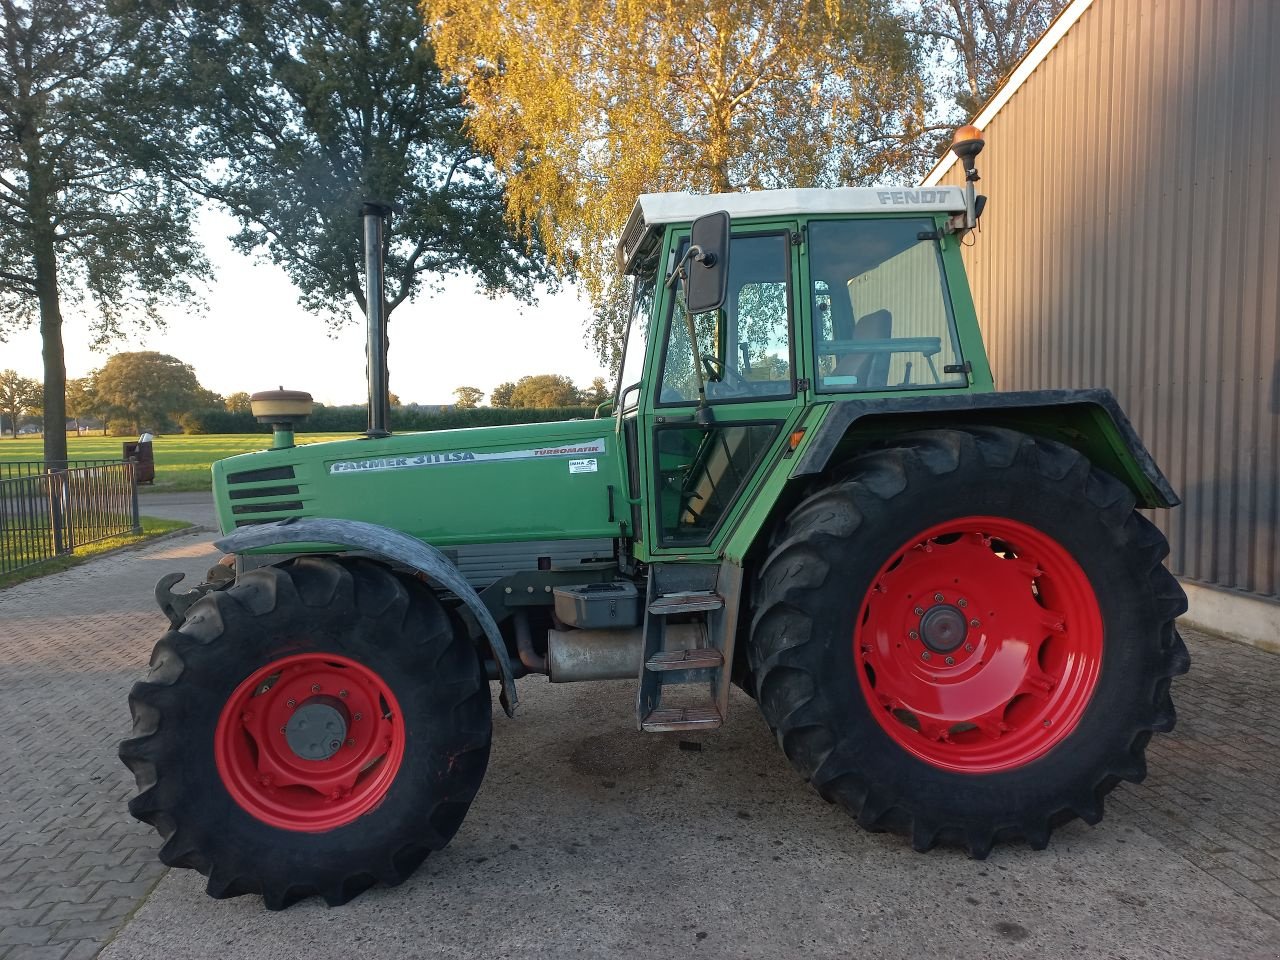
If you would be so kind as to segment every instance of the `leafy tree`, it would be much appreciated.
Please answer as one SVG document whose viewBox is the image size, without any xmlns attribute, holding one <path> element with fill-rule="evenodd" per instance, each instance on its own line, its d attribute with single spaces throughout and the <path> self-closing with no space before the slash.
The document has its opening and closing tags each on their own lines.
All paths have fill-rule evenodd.
<svg viewBox="0 0 1280 960">
<path fill-rule="evenodd" d="M 965 117 L 973 116 L 988 99 L 1025 53 L 1066 5 L 1067 0 L 919 0 L 911 25 L 912 32 L 922 39 L 926 50 L 934 57 L 944 78 L 943 86 Z"/>
<path fill-rule="evenodd" d="M 43 456 L 48 463 L 66 461 L 63 306 L 85 304 L 92 318 L 100 342 L 117 336 L 127 320 L 158 323 L 158 306 L 167 299 L 195 299 L 186 278 L 203 273 L 207 266 L 192 236 L 192 201 L 184 192 L 172 190 L 146 167 L 126 160 L 126 146 L 142 141 L 132 90 L 121 79 L 129 54 L 138 41 L 135 20 L 108 15 L 108 0 L 0 0 L 0 338 L 6 327 L 24 327 L 38 317 L 43 342 L 45 431 Z"/>
<path fill-rule="evenodd" d="M 604 377 L 594 377 L 589 388 L 581 391 L 581 402 L 588 405 L 598 405 L 612 398 L 613 393 Z"/>
<path fill-rule="evenodd" d="M 39 382 L 19 375 L 15 370 L 7 369 L 0 372 L 0 416 L 7 416 L 11 422 L 13 440 L 18 438 L 18 418 L 29 413 L 40 405 L 42 389 Z"/>
<path fill-rule="evenodd" d="M 396 206 L 385 248 L 387 315 L 426 285 L 448 274 L 473 274 L 486 290 L 532 299 L 539 282 L 549 279 L 538 244 L 516 234 L 505 216 L 502 183 L 489 160 L 462 132 L 465 113 L 460 90 L 444 82 L 413 6 L 401 0 L 192 0 L 181 5 L 149 0 L 121 0 L 133 12 L 150 14 L 151 56 L 138 55 L 135 82 L 152 118 L 152 151 L 163 158 L 170 173 L 196 193 L 224 205 L 243 225 L 233 240 L 242 252 L 258 251 L 283 268 L 300 291 L 300 304 L 338 324 L 349 318 L 348 298 L 364 311 L 362 232 L 358 214 L 363 199 L 374 199 Z"/>
<path fill-rule="evenodd" d="M 913 170 L 927 161 L 914 149 L 925 128 L 926 95 L 917 57 L 905 31 L 906 20 L 888 0 L 707 0 L 699 5 L 670 0 L 647 3 L 597 0 L 421 0 L 441 64 L 464 82 L 473 111 L 467 130 L 508 180 L 509 213 L 529 234 L 542 237 L 555 265 L 577 266 L 598 314 L 590 336 L 603 362 L 618 364 L 623 292 L 612 257 L 613 243 L 639 193 L 658 190 L 725 191 L 866 183 L 892 172 Z"/>
<path fill-rule="evenodd" d="M 96 374 L 97 395 L 113 421 L 119 420 L 131 432 L 147 429 L 158 430 L 167 429 L 181 413 L 197 408 L 222 407 L 222 399 L 201 387 L 192 367 L 171 356 L 151 351 L 119 353 L 111 357 Z"/>
<path fill-rule="evenodd" d="M 237 413 L 246 413 L 251 411 L 250 393 L 243 391 L 238 391 L 227 396 L 224 401 L 225 409 L 230 412 Z"/>
<path fill-rule="evenodd" d="M 389 403 L 391 407 L 401 407 L 402 405 L 400 397 L 394 393 L 389 393 L 388 396 Z"/>
<path fill-rule="evenodd" d="M 543 408 L 572 406 L 579 402 L 579 392 L 571 379 L 563 375 L 543 374 L 522 377 L 516 383 L 510 397 L 510 406 L 516 408 Z"/>
<path fill-rule="evenodd" d="M 516 383 L 507 381 L 500 384 L 493 389 L 490 393 L 490 406 L 508 408 L 513 406 L 512 399 L 516 387 Z"/>
<path fill-rule="evenodd" d="M 97 397 L 93 374 L 86 377 L 68 380 L 66 384 L 66 415 L 75 420 L 77 435 L 82 433 L 81 419 L 98 416 L 101 404 Z"/>
<path fill-rule="evenodd" d="M 478 407 L 484 396 L 484 391 L 478 388 L 469 386 L 460 386 L 453 391 L 456 398 L 455 406 L 459 409 L 473 409 Z"/>
</svg>

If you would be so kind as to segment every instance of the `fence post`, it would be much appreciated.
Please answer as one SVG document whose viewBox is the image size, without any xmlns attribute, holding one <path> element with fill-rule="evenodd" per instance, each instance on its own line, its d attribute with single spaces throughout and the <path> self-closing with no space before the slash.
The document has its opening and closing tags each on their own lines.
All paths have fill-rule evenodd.
<svg viewBox="0 0 1280 960">
<path fill-rule="evenodd" d="M 131 489 L 132 515 L 132 530 L 134 534 L 142 534 L 139 506 L 138 487 L 135 471 L 135 463 L 131 461 L 126 461 L 127 479 Z"/>
<path fill-rule="evenodd" d="M 54 555 L 59 556 L 71 551 L 64 542 L 64 519 L 62 507 L 62 485 L 59 481 L 59 474 L 50 468 L 45 475 L 45 481 L 49 506 L 50 528 L 52 536 Z"/>
</svg>

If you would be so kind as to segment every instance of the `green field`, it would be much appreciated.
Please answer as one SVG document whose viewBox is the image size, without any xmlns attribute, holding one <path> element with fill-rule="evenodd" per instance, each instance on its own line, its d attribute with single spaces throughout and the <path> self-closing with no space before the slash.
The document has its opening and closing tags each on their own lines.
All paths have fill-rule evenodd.
<svg viewBox="0 0 1280 960">
<path fill-rule="evenodd" d="M 270 447 L 271 436 L 266 434 L 243 435 L 162 435 L 155 440 L 153 446 L 156 462 L 155 492 L 197 491 L 210 489 L 210 466 L 215 460 Z M 122 452 L 122 444 L 126 438 L 93 436 L 68 436 L 68 455 L 70 459 L 120 459 Z M 0 462 L 42 459 L 42 438 L 0 439 Z M 348 438 L 353 434 L 341 433 L 298 434 L 299 444 Z"/>
</svg>

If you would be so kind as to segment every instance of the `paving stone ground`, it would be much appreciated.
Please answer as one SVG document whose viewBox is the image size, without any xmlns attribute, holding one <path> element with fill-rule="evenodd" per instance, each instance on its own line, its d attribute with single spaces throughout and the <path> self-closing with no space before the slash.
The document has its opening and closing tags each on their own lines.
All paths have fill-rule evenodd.
<svg viewBox="0 0 1280 960">
<path fill-rule="evenodd" d="M 148 548 L 111 555 L 58 574 L 0 591 L 0 730 L 0 748 L 0 960 L 58 960 L 93 957 L 153 887 L 165 869 L 156 859 L 157 842 L 152 830 L 128 817 L 124 806 L 134 789 L 131 776 L 115 756 L 115 746 L 129 729 L 126 691 L 144 668 L 152 645 L 166 625 L 150 597 L 152 584 L 165 572 L 182 569 L 193 583 L 216 557 L 207 533 L 199 532 L 163 541 Z"/>
<path fill-rule="evenodd" d="M 703 794 L 668 815 L 709 825 L 685 838 L 689 856 L 715 871 L 735 858 L 716 842 L 771 817 L 778 820 L 777 851 L 760 869 L 778 869 L 798 830 L 815 830 L 812 862 L 820 879 L 826 855 L 836 867 L 849 857 L 881 872 L 880 890 L 902 883 L 910 889 L 953 873 L 967 883 L 988 875 L 958 856 L 909 854 L 896 839 L 863 836 L 798 784 L 792 785 L 749 701 L 738 696 L 722 748 L 707 737 L 707 754 L 675 754 L 681 762 L 728 761 L 699 773 L 653 759 L 662 748 L 626 728 L 624 693 L 615 685 L 531 689 L 529 713 L 514 724 L 498 716 L 491 777 L 456 843 L 403 888 L 369 893 L 342 912 L 306 905 L 270 918 L 246 897 L 231 904 L 205 901 L 198 877 L 175 871 L 105 955 L 113 957 L 174 956 L 172 916 L 191 917 L 190 956 L 274 956 L 300 927 L 369 922 L 365 937 L 392 937 L 386 948 L 440 935 L 442 956 L 492 954 L 488 941 L 465 946 L 441 904 L 471 924 L 484 923 L 465 901 L 499 884 L 485 860 L 524 857 L 504 840 L 523 825 L 484 805 L 497 800 L 537 809 L 566 778 L 586 777 L 603 847 L 588 872 L 620 854 L 606 843 L 609 832 L 645 829 L 645 801 L 655 816 L 668 796 Z M 0 592 L 0 778 L 0 960 L 92 957 L 118 932 L 163 876 L 154 835 L 124 810 L 134 784 L 114 753 L 129 724 L 125 696 L 165 623 L 149 598 L 154 580 L 169 570 L 185 570 L 193 583 L 216 556 L 207 533 L 197 532 Z M 1045 855 L 1018 850 L 989 869 L 1021 873 L 1019 896 L 1051 895 L 1051 883 L 1098 885 L 1110 858 L 1152 877 L 1117 877 L 1113 900 L 1140 915 L 1162 903 L 1173 918 L 1203 906 L 1194 926 L 1224 956 L 1280 957 L 1280 657 L 1188 631 L 1193 671 L 1174 686 L 1180 721 L 1175 734 L 1156 738 L 1149 751 L 1149 777 L 1143 785 L 1123 785 L 1108 802 L 1108 818 L 1095 830 L 1072 825 Z M 547 878 L 547 862 L 539 860 L 530 876 L 575 915 L 593 894 L 570 873 Z M 556 738 L 587 737 L 565 757 L 564 772 L 521 770 L 531 749 L 547 751 Z M 1038 956 L 1107 945 L 1086 922 L 1069 939 L 1042 942 Z M 543 840 L 565 826 L 577 794 L 566 794 L 541 813 Z M 1004 920 L 990 956 L 1005 956 L 1022 935 Z M 777 799 L 745 772 L 763 764 L 779 782 Z M 661 903 L 627 904 L 647 923 L 665 923 Z M 919 916 L 892 914 L 900 938 L 917 937 Z M 644 766 L 638 793 L 621 803 L 634 764 Z M 602 754 L 600 725 L 617 726 L 618 738 Z M 743 955 L 698 939 L 703 956 Z M 782 828 L 783 811 L 794 807 L 811 819 Z M 554 852 L 564 858 L 582 846 L 568 838 Z M 1180 952 L 1174 945 L 1167 955 L 1208 956 L 1193 945 Z M 507 944 L 504 955 L 544 955 Z M 529 888 L 510 890 L 517 912 Z M 426 914 L 435 914 L 429 931 L 414 927 Z M 837 902 L 822 907 L 824 918 L 845 908 Z M 240 932 L 254 924 L 256 950 Z M 764 854 L 748 837 L 738 850 Z M 643 897 L 626 882 L 620 896 Z M 717 827 L 726 809 L 739 817 Z M 320 938 L 312 956 L 333 947 Z M 585 716 L 594 729 L 573 732 Z M 725 920 L 729 930 L 753 920 Z"/>
</svg>

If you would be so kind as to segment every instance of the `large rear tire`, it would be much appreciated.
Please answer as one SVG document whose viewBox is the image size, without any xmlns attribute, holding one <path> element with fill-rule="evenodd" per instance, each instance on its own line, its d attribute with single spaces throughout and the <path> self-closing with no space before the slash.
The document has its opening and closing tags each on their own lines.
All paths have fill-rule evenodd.
<svg viewBox="0 0 1280 960">
<path fill-rule="evenodd" d="M 1187 608 L 1183 591 L 1161 563 L 1169 549 L 1160 531 L 1136 511 L 1131 491 L 1068 446 L 1006 430 L 976 428 L 913 433 L 855 458 L 827 485 L 800 503 L 776 531 L 755 585 L 749 655 L 763 713 L 792 764 L 828 799 L 848 809 L 865 828 L 905 832 L 922 852 L 941 842 L 965 847 L 973 857 L 984 858 L 996 841 L 1023 839 L 1042 849 L 1054 827 L 1076 816 L 1095 824 L 1103 814 L 1103 798 L 1121 779 L 1137 782 L 1145 776 L 1144 750 L 1152 732 L 1174 727 L 1170 679 L 1186 671 L 1190 660 L 1173 622 Z"/>
<path fill-rule="evenodd" d="M 317 893 L 332 905 L 342 904 L 377 882 L 396 885 L 455 834 L 484 776 L 491 743 L 490 695 L 475 651 L 430 590 L 369 561 L 309 557 L 247 572 L 226 590 L 213 591 L 192 606 L 184 623 L 156 643 L 148 676 L 129 694 L 134 736 L 120 744 L 120 757 L 135 774 L 140 793 L 128 803 L 132 815 L 155 826 L 165 841 L 159 857 L 170 866 L 193 868 L 208 876 L 208 893 L 218 898 L 258 892 L 272 910 Z"/>
</svg>

